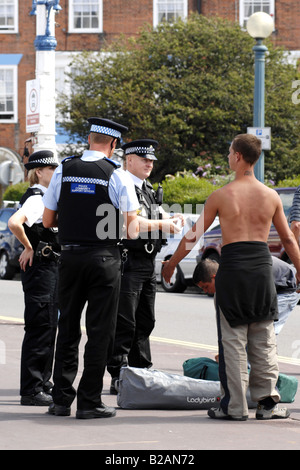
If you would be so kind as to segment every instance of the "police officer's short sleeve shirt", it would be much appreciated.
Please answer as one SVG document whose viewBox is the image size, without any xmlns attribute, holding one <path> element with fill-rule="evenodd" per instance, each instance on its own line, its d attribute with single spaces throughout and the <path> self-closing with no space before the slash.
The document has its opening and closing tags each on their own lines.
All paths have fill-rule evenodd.
<svg viewBox="0 0 300 470">
<path fill-rule="evenodd" d="M 24 203 L 20 209 L 20 210 L 27 220 L 25 222 L 28 227 L 30 227 L 34 224 L 42 223 L 43 214 L 44 210 L 44 205 L 42 195 L 36 194 L 38 195 L 33 195 L 28 198 Z M 36 184 L 31 187 L 41 189 L 45 193 L 47 188 L 39 184 Z"/>
<path fill-rule="evenodd" d="M 130 212 L 138 209 L 139 205 L 133 182 L 125 171 L 118 167 L 112 174 L 110 179 L 108 188 L 109 196 L 114 206 L 115 207 L 123 212 Z M 58 166 L 53 175 L 49 186 L 44 196 L 43 200 L 45 207 L 53 211 L 57 211 L 61 188 L 62 172 L 62 164 Z M 106 157 L 101 152 L 86 150 L 81 158 L 84 162 L 93 161 Z"/>
</svg>

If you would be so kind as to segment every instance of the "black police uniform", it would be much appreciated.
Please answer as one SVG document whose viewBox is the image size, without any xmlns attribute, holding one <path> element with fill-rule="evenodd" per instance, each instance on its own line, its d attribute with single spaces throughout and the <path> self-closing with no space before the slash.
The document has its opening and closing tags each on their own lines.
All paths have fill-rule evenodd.
<svg viewBox="0 0 300 470">
<path fill-rule="evenodd" d="M 107 369 L 112 377 L 111 393 L 116 393 L 114 381 L 119 377 L 121 367 L 127 365 L 134 367 L 147 368 L 152 367 L 149 337 L 155 325 L 155 305 L 156 289 L 155 258 L 164 242 L 161 231 L 141 235 L 137 240 L 123 240 L 123 256 L 124 260 L 119 303 L 116 332 L 113 353 L 108 362 Z M 140 214 L 148 219 L 160 219 L 160 211 L 156 193 L 149 182 L 144 181 L 142 188 L 135 186 L 136 192 L 140 205 Z M 122 147 L 130 152 L 142 156 L 148 154 L 147 158 L 154 158 L 154 148 L 151 156 L 150 148 L 153 142 L 157 146 L 157 141 L 143 140 L 131 142 Z"/>
<path fill-rule="evenodd" d="M 109 198 L 108 185 L 112 174 L 119 165 L 105 158 L 92 162 L 84 162 L 80 158 L 74 157 L 63 161 L 62 185 L 58 207 L 58 221 L 59 235 L 62 251 L 59 273 L 59 304 L 60 308 L 59 331 L 56 349 L 54 373 L 53 401 L 59 407 L 70 407 L 76 395 L 73 385 L 78 369 L 78 348 L 81 337 L 80 321 L 83 308 L 87 301 L 86 320 L 86 330 L 88 339 L 85 348 L 83 372 L 77 390 L 77 410 L 89 411 L 101 407 L 101 395 L 107 358 L 112 344 L 115 328 L 121 272 L 121 259 L 119 246 L 118 229 L 106 239 L 100 239 L 97 226 L 104 217 L 97 215 L 97 208 L 106 204 L 108 209 L 112 209 L 114 220 L 110 220 L 111 227 L 118 227 L 119 214 Z"/>
<path fill-rule="evenodd" d="M 21 365 L 21 404 L 34 404 L 30 398 L 41 392 L 49 392 L 52 387 L 50 380 L 52 373 L 53 358 L 58 316 L 58 299 L 57 295 L 58 269 L 57 265 L 60 248 L 58 242 L 57 232 L 44 228 L 43 223 L 37 223 L 29 227 L 24 223 L 25 232 L 32 246 L 35 253 L 32 266 L 27 266 L 25 271 L 21 271 L 21 277 L 24 294 L 25 306 L 24 318 L 25 322 L 25 334 L 22 346 Z M 34 195 L 43 195 L 43 191 L 36 187 L 30 187 L 20 200 L 21 207 L 28 198 Z"/>
</svg>

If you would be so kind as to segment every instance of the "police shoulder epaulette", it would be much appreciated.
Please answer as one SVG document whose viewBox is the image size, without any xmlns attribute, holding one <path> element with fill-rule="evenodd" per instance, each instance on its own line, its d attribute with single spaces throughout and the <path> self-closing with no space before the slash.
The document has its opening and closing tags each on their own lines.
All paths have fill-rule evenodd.
<svg viewBox="0 0 300 470">
<path fill-rule="evenodd" d="M 121 167 L 121 164 L 115 161 L 108 158 L 109 157 L 104 157 L 104 161 L 105 160 L 107 161 L 116 167 L 117 168 Z"/>
<path fill-rule="evenodd" d="M 23 195 L 20 200 L 19 205 L 20 207 L 24 204 L 26 200 L 32 196 L 38 195 L 42 196 L 44 195 L 44 191 L 43 193 L 42 189 L 35 187 L 29 187 Z"/>
<path fill-rule="evenodd" d="M 43 189 L 37 188 L 29 188 L 31 191 L 32 195 L 42 195 L 45 193 L 41 190 Z"/>
<path fill-rule="evenodd" d="M 64 158 L 61 162 L 62 164 L 66 162 L 67 161 L 68 161 L 74 158 L 78 158 L 80 156 L 78 155 L 72 155 L 74 156 L 69 156 Z"/>
</svg>

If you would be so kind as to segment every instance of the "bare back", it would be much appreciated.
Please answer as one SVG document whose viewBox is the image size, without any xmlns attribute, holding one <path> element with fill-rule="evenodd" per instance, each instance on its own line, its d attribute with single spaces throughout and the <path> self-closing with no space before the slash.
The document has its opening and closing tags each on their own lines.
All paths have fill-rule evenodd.
<svg viewBox="0 0 300 470">
<path fill-rule="evenodd" d="M 271 224 L 274 216 L 281 207 L 281 202 L 277 192 L 267 187 L 254 178 L 245 177 L 234 181 L 230 183 L 214 193 L 205 208 L 208 217 L 210 217 L 210 211 L 216 211 L 219 216 L 222 231 L 223 245 L 240 241 L 258 241 L 267 242 Z"/>
</svg>

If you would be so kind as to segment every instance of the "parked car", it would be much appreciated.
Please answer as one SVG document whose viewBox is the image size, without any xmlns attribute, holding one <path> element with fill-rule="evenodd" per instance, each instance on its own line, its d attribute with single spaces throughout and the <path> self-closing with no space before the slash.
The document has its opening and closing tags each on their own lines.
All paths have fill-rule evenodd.
<svg viewBox="0 0 300 470">
<path fill-rule="evenodd" d="M 164 290 L 168 292 L 184 292 L 188 285 L 192 285 L 192 279 L 194 270 L 196 266 L 196 259 L 202 242 L 201 239 L 199 241 L 186 257 L 182 260 L 176 268 L 172 277 L 170 284 L 166 283 L 161 274 L 162 268 L 162 261 L 169 260 L 176 250 L 181 239 L 190 229 L 198 219 L 199 215 L 191 214 L 184 214 L 185 224 L 181 232 L 177 234 L 173 234 L 167 238 L 167 245 L 163 246 L 161 250 L 156 257 L 155 269 L 157 282 L 161 284 Z M 217 217 L 213 224 L 211 225 L 210 230 L 215 226 L 220 224 Z"/>
<path fill-rule="evenodd" d="M 22 246 L 16 237 L 11 232 L 8 227 L 8 220 L 13 214 L 17 209 L 14 207 L 2 207 L 0 210 L 0 279 L 4 279 L 8 280 L 13 278 L 17 271 L 19 271 L 19 264 L 18 260 L 20 255 L 23 250 Z"/>
<path fill-rule="evenodd" d="M 197 263 L 202 259 L 210 258 L 219 261 L 221 252 L 222 238 L 220 224 L 204 235 L 203 246 L 199 250 L 197 257 Z M 272 223 L 268 239 L 268 244 L 271 254 L 287 262 L 289 259 L 285 251 L 278 234 L 273 224 Z M 297 188 L 275 188 L 279 195 L 282 201 L 285 214 L 288 220 L 293 200 L 294 194 Z"/>
</svg>

